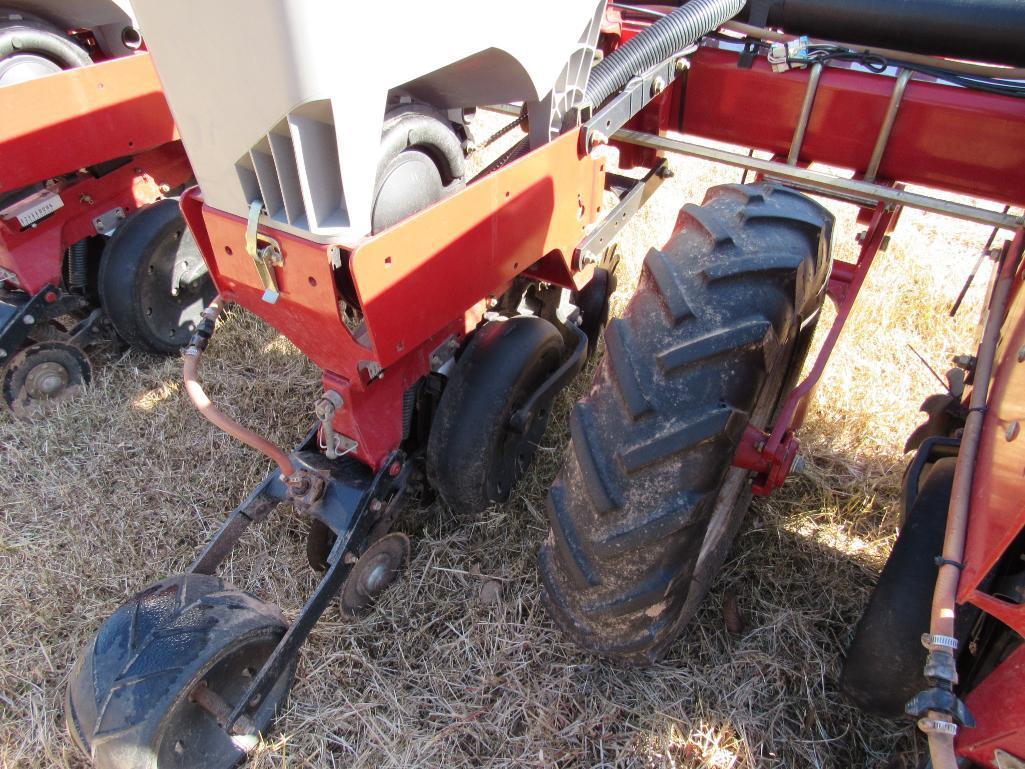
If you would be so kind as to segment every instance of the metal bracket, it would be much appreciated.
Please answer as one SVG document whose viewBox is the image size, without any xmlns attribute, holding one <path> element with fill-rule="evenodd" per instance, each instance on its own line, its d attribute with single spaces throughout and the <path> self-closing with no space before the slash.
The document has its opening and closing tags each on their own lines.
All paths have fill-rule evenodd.
<svg viewBox="0 0 1025 769">
<path fill-rule="evenodd" d="M 92 221 L 95 231 L 100 235 L 111 235 L 126 218 L 126 212 L 124 208 L 116 207 L 97 216 Z"/>
<path fill-rule="evenodd" d="M 264 211 L 263 202 L 255 199 L 250 205 L 245 238 L 245 244 L 246 250 L 255 265 L 264 289 L 262 300 L 270 304 L 275 304 L 280 296 L 280 291 L 277 284 L 273 268 L 283 266 L 283 256 L 278 242 L 269 236 L 257 234 L 259 220 Z"/>
<path fill-rule="evenodd" d="M 663 159 L 640 180 L 629 180 L 634 183 L 621 197 L 620 201 L 591 231 L 578 245 L 574 254 L 574 269 L 582 269 L 589 261 L 597 262 L 614 237 L 631 219 L 670 175 L 667 161 Z"/>
<path fill-rule="evenodd" d="M 584 127 L 583 139 L 585 152 L 590 152 L 594 147 L 608 142 L 609 137 L 619 130 L 656 97 L 663 93 L 679 74 L 687 69 L 687 56 L 695 50 L 697 46 L 692 46 L 656 65 L 645 72 L 632 78 L 620 93 L 597 111 Z"/>
</svg>

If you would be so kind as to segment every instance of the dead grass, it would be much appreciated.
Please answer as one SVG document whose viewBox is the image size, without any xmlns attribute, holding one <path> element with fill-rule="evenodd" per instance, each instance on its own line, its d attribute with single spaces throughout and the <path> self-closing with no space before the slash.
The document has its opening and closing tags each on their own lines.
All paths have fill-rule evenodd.
<svg viewBox="0 0 1025 769">
<path fill-rule="evenodd" d="M 968 350 L 985 280 L 980 280 L 955 323 L 945 315 L 986 232 L 908 212 L 867 287 L 803 430 L 809 469 L 768 502 L 757 502 L 732 556 L 704 607 L 662 666 L 627 671 L 579 653 L 556 633 L 540 605 L 533 556 L 546 531 L 543 501 L 567 440 L 566 413 L 587 377 L 562 397 L 533 471 L 510 501 L 461 526 L 438 507 L 410 511 L 400 525 L 415 541 L 409 574 L 368 617 L 351 622 L 330 609 L 305 649 L 288 712 L 251 764 L 257 767 L 709 767 L 883 767 L 898 753 L 912 766 L 918 749 L 908 725 L 864 718 L 843 702 L 836 684 L 842 652 L 894 534 L 903 440 L 917 422 L 917 406 L 937 385 L 907 347 L 910 343 L 941 371 L 952 353 Z M 179 384 L 179 364 L 130 354 L 99 367 L 92 388 L 44 422 L 27 426 L 0 417 L 3 499 L 0 520 L 0 767 L 82 767 L 64 731 L 60 699 L 71 659 L 106 615 L 144 584 L 184 567 L 229 510 L 268 469 L 268 464 L 215 430 L 192 410 Z M 235 311 L 223 325 L 205 363 L 205 378 L 219 401 L 286 444 L 297 440 L 310 422 L 318 374 L 295 349 L 249 315 Z M 303 553 L 303 525 L 286 511 L 247 538 L 225 570 L 228 579 L 295 614 L 314 582 Z M 637 278 L 646 247 L 664 242 L 681 204 L 699 199 L 710 184 L 739 180 L 737 171 L 677 160 L 676 173 L 621 238 L 625 260 L 615 307 L 621 309 Z M 853 258 L 852 212 L 834 206 L 840 217 L 835 256 Z M 737 602 L 747 626 L 740 636 L 727 633 L 721 608 L 727 595 Z M 479 601 L 479 589 L 491 577 L 503 586 L 497 606 Z"/>
</svg>

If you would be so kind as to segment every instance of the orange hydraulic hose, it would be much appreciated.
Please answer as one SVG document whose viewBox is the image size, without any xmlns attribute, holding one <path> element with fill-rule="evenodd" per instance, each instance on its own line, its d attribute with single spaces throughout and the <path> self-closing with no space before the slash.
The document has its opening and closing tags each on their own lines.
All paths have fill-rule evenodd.
<svg viewBox="0 0 1025 769">
<path fill-rule="evenodd" d="M 956 599 L 965 544 L 973 479 L 997 346 L 1017 265 L 1016 255 L 1020 253 L 1023 234 L 1020 230 L 1015 242 L 1005 258 L 995 289 L 979 350 L 969 412 L 963 432 L 954 476 L 941 562 L 934 592 L 930 622 L 930 654 L 952 654 L 949 647 L 935 640 L 954 637 L 955 627 Z M 958 769 L 953 735 L 927 729 L 931 759 L 934 769 Z M 947 715 L 931 711 L 929 717 L 935 720 L 948 720 Z"/>
<path fill-rule="evenodd" d="M 199 363 L 203 350 L 201 344 L 197 344 L 195 338 L 185 350 L 183 371 L 186 390 L 197 410 L 209 421 L 230 435 L 273 460 L 278 466 L 285 479 L 291 478 L 295 473 L 295 468 L 288 454 L 274 443 L 242 425 L 219 410 L 209 399 L 198 380 Z M 214 325 L 223 308 L 223 299 L 218 295 L 203 313 L 204 322 L 208 321 L 211 334 Z"/>
</svg>

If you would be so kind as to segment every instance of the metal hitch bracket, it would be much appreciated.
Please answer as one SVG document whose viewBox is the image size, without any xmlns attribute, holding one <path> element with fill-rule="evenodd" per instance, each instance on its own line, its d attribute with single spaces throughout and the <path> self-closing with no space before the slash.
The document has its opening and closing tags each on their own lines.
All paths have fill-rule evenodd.
<svg viewBox="0 0 1025 769">
<path fill-rule="evenodd" d="M 272 238 L 258 233 L 259 220 L 264 211 L 263 202 L 255 199 L 250 205 L 245 240 L 246 250 L 255 265 L 264 289 L 262 300 L 270 304 L 275 304 L 280 296 L 280 292 L 274 273 L 274 267 L 279 267 L 283 265 L 283 256 L 278 242 Z"/>
</svg>

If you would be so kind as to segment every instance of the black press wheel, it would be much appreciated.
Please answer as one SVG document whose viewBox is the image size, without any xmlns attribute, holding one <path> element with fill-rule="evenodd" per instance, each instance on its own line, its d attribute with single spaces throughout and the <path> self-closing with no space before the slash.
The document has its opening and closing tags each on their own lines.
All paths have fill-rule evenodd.
<svg viewBox="0 0 1025 769">
<path fill-rule="evenodd" d="M 215 708 L 201 706 L 197 700 L 230 708 L 235 706 L 288 627 L 277 608 L 232 588 L 217 577 L 191 574 L 166 578 L 139 593 L 102 624 L 94 640 L 83 649 L 70 676 L 65 705 L 65 715 L 71 736 L 98 769 L 226 769 L 239 763 L 267 729 L 287 697 L 294 672 L 294 665 L 284 673 L 260 705 L 246 732 L 230 736 L 220 727 Z"/>
<path fill-rule="evenodd" d="M 99 272 L 99 291 L 101 304 L 120 337 L 131 346 L 151 353 L 172 355 L 188 343 L 204 309 L 217 293 L 197 245 L 182 217 L 177 200 L 168 198 L 155 203 L 134 213 L 119 227 L 105 248 Z"/>
<path fill-rule="evenodd" d="M 537 317 L 523 316 L 488 323 L 476 333 L 459 360 L 442 396 L 431 430 L 427 451 L 427 471 L 429 480 L 445 501 L 459 515 L 473 515 L 493 503 L 506 501 L 515 485 L 531 462 L 549 418 L 549 403 L 540 403 L 522 430 L 514 429 L 511 419 L 541 384 L 561 365 L 564 354 L 563 336 L 550 322 Z"/>
<path fill-rule="evenodd" d="M 2 391 L 5 404 L 15 416 L 21 419 L 31 419 L 44 413 L 50 406 L 79 392 L 91 381 L 91 366 L 85 354 L 78 348 L 66 343 L 55 341 L 46 341 L 31 345 L 17 353 L 2 370 Z"/>
<path fill-rule="evenodd" d="M 681 229 L 665 247 L 648 253 L 640 282 L 623 318 L 612 321 L 606 333 L 606 353 L 587 396 L 577 404 L 570 418 L 571 443 L 564 466 L 547 499 L 551 531 L 538 556 L 547 605 L 556 624 L 586 650 L 638 665 L 661 659 L 694 612 L 729 551 L 751 497 L 749 473 L 730 465 L 747 423 L 765 429 L 801 367 L 824 297 L 830 268 L 829 247 L 833 216 L 810 198 L 776 185 L 723 186 L 710 190 L 702 207 L 686 206 Z"/>
</svg>

